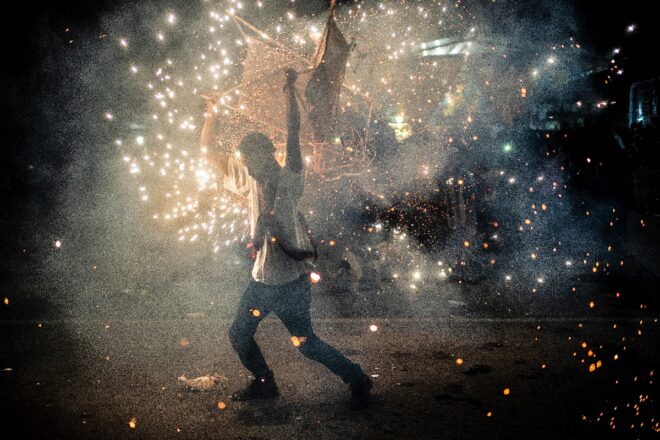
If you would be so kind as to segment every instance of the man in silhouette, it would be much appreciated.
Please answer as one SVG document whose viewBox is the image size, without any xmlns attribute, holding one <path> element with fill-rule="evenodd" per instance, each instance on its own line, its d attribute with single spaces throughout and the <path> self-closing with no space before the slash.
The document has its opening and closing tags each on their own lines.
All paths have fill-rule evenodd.
<svg viewBox="0 0 660 440">
<path fill-rule="evenodd" d="M 304 168 L 299 144 L 300 118 L 295 89 L 296 72 L 288 68 L 284 88 L 287 98 L 287 138 L 285 167 L 280 167 L 274 156 L 274 145 L 268 137 L 261 133 L 250 133 L 241 141 L 235 158 L 223 153 L 217 153 L 213 161 L 222 175 L 224 188 L 245 198 L 248 206 L 251 236 L 257 253 L 248 286 L 241 299 L 229 335 L 231 343 L 242 363 L 255 377 L 246 388 L 233 394 L 232 399 L 241 401 L 246 400 L 276 398 L 279 394 L 275 380 L 254 337 L 260 322 L 272 311 L 277 315 L 290 333 L 293 344 L 307 357 L 321 363 L 342 379 L 350 387 L 353 406 L 359 408 L 367 405 L 372 382 L 358 364 L 352 362 L 314 333 L 310 316 L 310 259 L 315 258 L 316 252 L 308 234 L 304 219 L 298 208 L 304 185 Z M 208 100 L 201 140 L 202 146 L 210 147 L 216 120 L 213 101 Z"/>
</svg>

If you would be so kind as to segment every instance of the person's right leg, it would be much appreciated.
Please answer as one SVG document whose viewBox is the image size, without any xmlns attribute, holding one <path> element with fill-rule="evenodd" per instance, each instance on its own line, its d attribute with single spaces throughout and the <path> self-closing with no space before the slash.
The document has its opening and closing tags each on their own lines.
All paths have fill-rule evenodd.
<svg viewBox="0 0 660 440">
<path fill-rule="evenodd" d="M 242 364 L 256 377 L 266 374 L 269 370 L 263 355 L 254 338 L 258 325 L 270 311 L 265 303 L 263 295 L 259 294 L 260 286 L 255 282 L 251 280 L 239 303 L 232 326 L 230 327 L 229 334 L 230 341 Z"/>
<path fill-rule="evenodd" d="M 241 362 L 254 376 L 255 380 L 246 388 L 233 394 L 231 399 L 238 400 L 245 400 L 275 397 L 279 394 L 272 374 L 254 337 L 259 323 L 270 313 L 269 292 L 265 291 L 267 287 L 251 280 L 239 303 L 233 323 L 229 331 L 230 341 Z"/>
</svg>

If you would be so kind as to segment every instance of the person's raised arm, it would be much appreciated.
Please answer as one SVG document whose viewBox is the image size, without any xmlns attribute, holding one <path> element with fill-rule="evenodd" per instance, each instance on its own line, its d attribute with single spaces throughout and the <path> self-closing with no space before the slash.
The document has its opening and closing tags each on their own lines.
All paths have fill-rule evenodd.
<svg viewBox="0 0 660 440">
<path fill-rule="evenodd" d="M 286 79 L 284 90 L 287 96 L 287 141 L 286 164 L 294 173 L 298 173 L 302 171 L 303 165 L 300 148 L 299 135 L 300 137 L 300 117 L 295 88 L 295 82 L 297 78 L 297 74 L 295 70 L 291 69 L 285 69 Z"/>
<path fill-rule="evenodd" d="M 200 146 L 207 149 L 209 153 L 209 162 L 218 169 L 221 174 L 226 175 L 228 174 L 228 155 L 223 152 L 219 152 L 214 148 L 213 141 L 217 117 L 217 112 L 214 101 L 210 97 L 205 97 L 206 101 L 206 110 L 204 114 L 204 123 L 201 131 L 200 142 Z"/>
</svg>

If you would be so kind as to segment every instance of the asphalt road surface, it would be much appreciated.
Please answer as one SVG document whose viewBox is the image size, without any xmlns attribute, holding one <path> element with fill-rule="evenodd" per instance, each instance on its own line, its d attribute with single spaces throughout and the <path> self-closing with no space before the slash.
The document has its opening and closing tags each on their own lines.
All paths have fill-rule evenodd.
<svg viewBox="0 0 660 440">
<path fill-rule="evenodd" d="M 323 367 L 298 353 L 281 323 L 270 317 L 262 323 L 257 337 L 276 376 L 282 397 L 268 402 L 233 403 L 228 396 L 250 380 L 227 342 L 228 321 L 210 317 L 149 320 L 137 319 L 37 321 L 5 321 L 0 324 L 4 338 L 0 350 L 0 406 L 2 438 L 88 438 L 92 439 L 159 438 L 268 439 L 325 438 L 582 439 L 597 435 L 601 438 L 646 438 L 657 433 L 657 387 L 653 380 L 659 361 L 657 318 L 656 317 L 561 317 L 493 319 L 484 318 L 386 319 L 321 319 L 314 322 L 318 334 L 364 367 L 374 380 L 373 399 L 367 410 L 351 410 L 348 387 Z M 176 380 L 180 376 L 194 377 L 216 373 L 221 380 L 209 391 L 189 391 Z"/>
</svg>

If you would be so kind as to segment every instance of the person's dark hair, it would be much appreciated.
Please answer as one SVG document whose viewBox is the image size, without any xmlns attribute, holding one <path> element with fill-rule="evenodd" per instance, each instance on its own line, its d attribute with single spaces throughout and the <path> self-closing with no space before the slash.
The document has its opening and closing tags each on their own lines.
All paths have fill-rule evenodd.
<svg viewBox="0 0 660 440">
<path fill-rule="evenodd" d="M 253 132 L 246 135 L 241 141 L 238 150 L 242 155 L 246 155 L 253 156 L 268 153 L 272 154 L 275 148 L 270 139 L 262 133 L 257 132 Z"/>
</svg>

